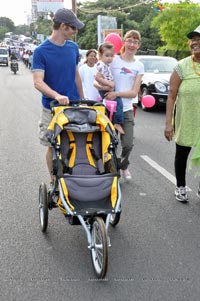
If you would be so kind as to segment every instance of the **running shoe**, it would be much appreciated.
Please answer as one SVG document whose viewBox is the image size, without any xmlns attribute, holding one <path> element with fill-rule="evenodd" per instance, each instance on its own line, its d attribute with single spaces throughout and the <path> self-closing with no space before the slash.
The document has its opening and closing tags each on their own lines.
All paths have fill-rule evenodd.
<svg viewBox="0 0 200 301">
<path fill-rule="evenodd" d="M 187 192 L 186 191 L 186 187 L 180 186 L 181 187 L 176 187 L 175 192 L 176 199 L 180 202 L 187 202 L 188 200 Z"/>
<path fill-rule="evenodd" d="M 127 179 L 127 181 L 132 179 L 132 177 L 130 171 L 127 169 L 123 170 L 121 170 L 122 176 L 126 181 Z"/>
</svg>

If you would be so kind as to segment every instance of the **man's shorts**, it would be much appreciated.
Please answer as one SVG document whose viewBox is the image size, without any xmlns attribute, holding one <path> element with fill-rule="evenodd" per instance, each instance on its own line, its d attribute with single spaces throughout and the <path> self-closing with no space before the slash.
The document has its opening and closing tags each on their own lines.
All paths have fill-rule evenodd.
<svg viewBox="0 0 200 301">
<path fill-rule="evenodd" d="M 43 107 L 42 108 L 39 123 L 39 135 L 40 143 L 45 146 L 51 147 L 51 145 L 49 141 L 48 140 L 45 135 L 46 135 L 47 130 L 48 126 L 52 119 L 52 115 L 50 110 Z"/>
</svg>

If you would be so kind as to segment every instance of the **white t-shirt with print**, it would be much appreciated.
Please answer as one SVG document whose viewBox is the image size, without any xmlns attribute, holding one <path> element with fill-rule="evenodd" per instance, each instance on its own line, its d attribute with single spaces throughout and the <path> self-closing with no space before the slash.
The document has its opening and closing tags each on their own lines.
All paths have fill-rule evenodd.
<svg viewBox="0 0 200 301">
<path fill-rule="evenodd" d="M 115 56 L 111 65 L 111 70 L 114 78 L 115 86 L 115 91 L 127 91 L 132 89 L 134 85 L 135 79 L 138 74 L 144 74 L 144 67 L 143 63 L 138 60 L 135 60 L 131 62 L 127 62 L 121 59 L 119 55 L 115 55 Z M 136 98 L 122 98 L 123 104 L 123 111 L 125 112 L 131 110 L 132 110 L 132 104 L 134 103 L 138 103 L 138 96 L 134 97 Z"/>
</svg>

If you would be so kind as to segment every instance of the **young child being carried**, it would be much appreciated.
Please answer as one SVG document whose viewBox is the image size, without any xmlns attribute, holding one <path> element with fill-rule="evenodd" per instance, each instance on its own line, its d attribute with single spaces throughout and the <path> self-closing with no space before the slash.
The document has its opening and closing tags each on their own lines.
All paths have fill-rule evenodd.
<svg viewBox="0 0 200 301">
<path fill-rule="evenodd" d="M 102 99 L 106 99 L 106 93 L 114 90 L 114 86 L 115 86 L 112 73 L 111 72 L 110 65 L 112 62 L 114 55 L 114 47 L 111 43 L 107 42 L 104 42 L 99 46 L 98 51 L 98 55 L 99 59 L 96 65 L 98 72 L 96 76 L 96 80 L 98 83 L 102 88 L 103 89 L 99 90 L 99 94 L 101 95 Z M 124 121 L 123 108 L 123 103 L 121 98 L 119 97 L 118 97 L 114 100 L 117 102 L 116 111 L 114 115 L 113 122 L 115 128 L 120 134 L 124 134 L 124 131 L 122 127 Z"/>
</svg>

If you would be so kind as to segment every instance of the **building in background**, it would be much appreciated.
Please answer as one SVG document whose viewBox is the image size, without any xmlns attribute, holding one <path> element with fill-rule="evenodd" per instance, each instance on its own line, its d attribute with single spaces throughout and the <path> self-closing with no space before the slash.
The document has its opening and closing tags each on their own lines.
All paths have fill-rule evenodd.
<svg viewBox="0 0 200 301">
<path fill-rule="evenodd" d="M 35 22 L 39 16 L 43 16 L 44 18 L 48 18 L 48 14 L 49 16 L 52 12 L 53 13 L 59 9 L 64 7 L 64 0 L 31 0 L 32 6 L 32 22 Z"/>
</svg>

